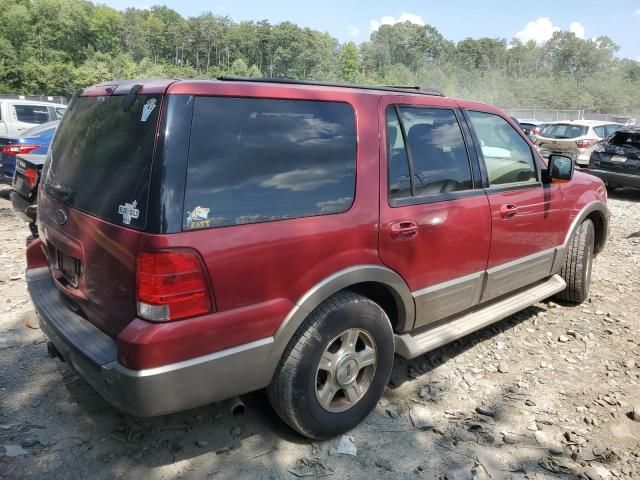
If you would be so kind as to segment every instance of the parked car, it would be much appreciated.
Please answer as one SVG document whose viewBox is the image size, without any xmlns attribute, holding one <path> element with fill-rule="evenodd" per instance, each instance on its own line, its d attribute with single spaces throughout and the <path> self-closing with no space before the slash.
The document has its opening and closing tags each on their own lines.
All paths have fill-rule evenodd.
<svg viewBox="0 0 640 480">
<path fill-rule="evenodd" d="M 546 124 L 545 122 L 532 119 L 517 119 L 520 126 L 530 140 L 535 143 L 537 136 L 540 132 L 541 128 Z"/>
<path fill-rule="evenodd" d="M 46 159 L 46 155 L 40 154 L 28 154 L 26 155 L 19 155 L 16 160 L 16 164 L 15 173 L 12 185 L 13 190 L 10 194 L 13 210 L 17 216 L 28 223 L 33 236 L 38 237 L 37 227 L 35 222 L 36 218 L 36 212 L 35 205 L 37 198 L 38 185 L 41 175 L 42 168 Z"/>
<path fill-rule="evenodd" d="M 20 155 L 33 154 L 44 155 L 47 151 L 60 121 L 56 120 L 32 128 L 26 131 L 22 137 L 0 137 L 0 183 L 11 183 L 12 181 L 16 166 L 16 156 Z"/>
<path fill-rule="evenodd" d="M 484 327 L 552 295 L 578 304 L 588 296 L 592 259 L 606 245 L 609 217 L 603 181 L 573 169 L 571 158 L 551 155 L 548 167 L 521 130 L 500 110 L 480 103 L 446 98 L 434 91 L 327 85 L 294 81 L 226 78 L 219 81 L 141 80 L 89 87 L 72 101 L 52 144 L 38 195 L 39 236 L 27 249 L 27 283 L 52 355 L 66 359 L 105 398 L 120 409 L 142 417 L 187 409 L 266 387 L 271 404 L 279 416 L 298 433 L 314 438 L 327 438 L 355 427 L 376 405 L 388 381 L 395 354 L 411 359 Z"/>
<path fill-rule="evenodd" d="M 0 136 L 13 137 L 19 137 L 27 130 L 37 125 L 61 119 L 67 107 L 62 104 L 47 102 L 29 100 L 7 99 L 0 98 Z"/>
<path fill-rule="evenodd" d="M 608 137 L 624 126 L 615 123 L 585 120 L 570 121 L 551 122 L 545 125 L 537 136 L 536 144 L 540 149 L 542 155 L 546 158 L 553 153 L 570 155 L 580 167 L 588 165 L 591 154 L 595 149 L 598 142 Z"/>
<path fill-rule="evenodd" d="M 617 132 L 610 138 L 596 149 L 591 155 L 588 172 L 604 180 L 608 188 L 613 189 L 620 187 L 631 187 L 640 188 L 640 127 L 625 127 Z"/>
</svg>

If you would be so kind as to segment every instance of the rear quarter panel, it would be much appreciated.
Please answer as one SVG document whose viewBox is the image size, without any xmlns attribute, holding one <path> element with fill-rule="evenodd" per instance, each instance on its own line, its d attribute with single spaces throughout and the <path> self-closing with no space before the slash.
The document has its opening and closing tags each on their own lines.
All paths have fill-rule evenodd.
<svg viewBox="0 0 640 480">
<path fill-rule="evenodd" d="M 165 235 L 141 234 L 139 249 L 155 249 L 185 247 L 197 250 L 202 257 L 208 272 L 215 303 L 215 313 L 195 319 L 175 323 L 182 335 L 191 336 L 190 330 L 202 333 L 202 341 L 192 341 L 192 356 L 272 336 L 299 299 L 317 284 L 336 272 L 357 265 L 382 265 L 378 253 L 378 184 L 379 180 L 378 155 L 377 96 L 347 92 L 340 96 L 316 91 L 315 100 L 347 101 L 354 108 L 358 141 L 355 199 L 351 208 L 344 213 L 190 231 Z M 136 326 L 132 324 L 121 336 L 122 341 L 138 344 L 170 335 L 171 325 L 158 325 L 150 329 L 142 324 L 139 332 L 135 332 Z M 256 93 L 260 96 L 309 99 L 309 95 L 282 89 L 268 89 Z M 246 89 L 235 91 L 233 85 L 225 84 L 223 94 L 246 97 Z M 132 359 L 132 363 L 149 362 L 153 359 Z"/>
</svg>

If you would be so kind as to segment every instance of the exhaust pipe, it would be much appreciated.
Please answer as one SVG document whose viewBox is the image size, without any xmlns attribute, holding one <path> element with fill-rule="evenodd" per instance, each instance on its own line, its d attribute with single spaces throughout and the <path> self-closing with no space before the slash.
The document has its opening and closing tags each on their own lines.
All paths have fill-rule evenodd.
<svg viewBox="0 0 640 480">
<path fill-rule="evenodd" d="M 243 416 L 246 412 L 246 406 L 242 400 L 238 397 L 234 397 L 230 402 L 230 406 L 229 410 L 233 417 L 234 416 Z"/>
</svg>

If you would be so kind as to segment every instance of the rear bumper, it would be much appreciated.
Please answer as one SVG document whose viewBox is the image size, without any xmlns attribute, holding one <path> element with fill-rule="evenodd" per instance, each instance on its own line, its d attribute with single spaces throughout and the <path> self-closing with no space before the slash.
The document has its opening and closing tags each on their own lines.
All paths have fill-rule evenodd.
<svg viewBox="0 0 640 480">
<path fill-rule="evenodd" d="M 269 356 L 273 348 L 273 338 L 271 337 L 177 363 L 141 370 L 133 370 L 125 367 L 117 361 L 117 342 L 79 315 L 73 312 L 52 281 L 48 268 L 44 267 L 27 270 L 27 282 L 30 295 L 40 318 L 41 329 L 54 345 L 62 357 L 105 399 L 119 409 L 136 416 L 146 417 L 170 413 L 196 407 L 242 394 L 267 386 L 270 381 L 272 372 L 267 368 Z"/>
<path fill-rule="evenodd" d="M 10 193 L 10 197 L 14 213 L 21 219 L 26 222 L 31 222 L 31 219 L 27 216 L 25 212 L 26 208 L 33 204 L 27 200 L 16 192 L 14 191 Z"/>
<path fill-rule="evenodd" d="M 640 188 L 640 173 L 636 175 L 617 172 L 594 168 L 583 168 L 582 171 L 600 178 L 608 184 L 613 183 L 622 186 Z"/>
</svg>

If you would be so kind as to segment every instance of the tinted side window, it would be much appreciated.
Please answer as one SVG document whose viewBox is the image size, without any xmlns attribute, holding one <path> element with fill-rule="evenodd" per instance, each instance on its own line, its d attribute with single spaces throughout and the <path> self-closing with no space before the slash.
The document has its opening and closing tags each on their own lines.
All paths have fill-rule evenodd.
<svg viewBox="0 0 640 480">
<path fill-rule="evenodd" d="M 348 104 L 327 102 L 211 97 L 196 97 L 194 106 L 183 217 L 183 229 L 191 229 L 233 225 L 343 212 L 349 209 L 354 199 L 356 166 L 356 141 L 354 110 Z"/>
<path fill-rule="evenodd" d="M 415 192 L 417 196 L 435 194 L 472 189 L 471 171 L 463 136 L 455 114 L 453 110 L 409 107 L 402 107 L 400 110 L 413 166 Z"/>
<path fill-rule="evenodd" d="M 48 108 L 46 106 L 28 105 L 14 105 L 14 109 L 16 114 L 16 119 L 20 122 L 39 124 L 45 123 L 50 121 L 49 116 Z"/>
<path fill-rule="evenodd" d="M 387 118 L 387 141 L 388 163 L 388 190 L 390 199 L 405 198 L 411 196 L 411 184 L 406 149 L 399 121 L 396 112 L 395 108 L 388 108 L 386 116 Z"/>
<path fill-rule="evenodd" d="M 601 126 L 599 127 L 594 127 L 593 129 L 597 136 L 601 138 L 603 138 L 607 136 L 606 133 L 605 126 Z"/>
<path fill-rule="evenodd" d="M 514 129 L 508 122 L 498 115 L 483 112 L 469 111 L 468 115 L 481 146 L 482 154 L 491 186 L 496 186 L 521 183 L 537 183 L 537 176 L 533 154 L 529 145 Z"/>
<path fill-rule="evenodd" d="M 612 124 L 605 126 L 606 137 L 608 137 L 612 135 L 616 132 L 621 128 L 622 128 L 620 125 Z"/>
</svg>

